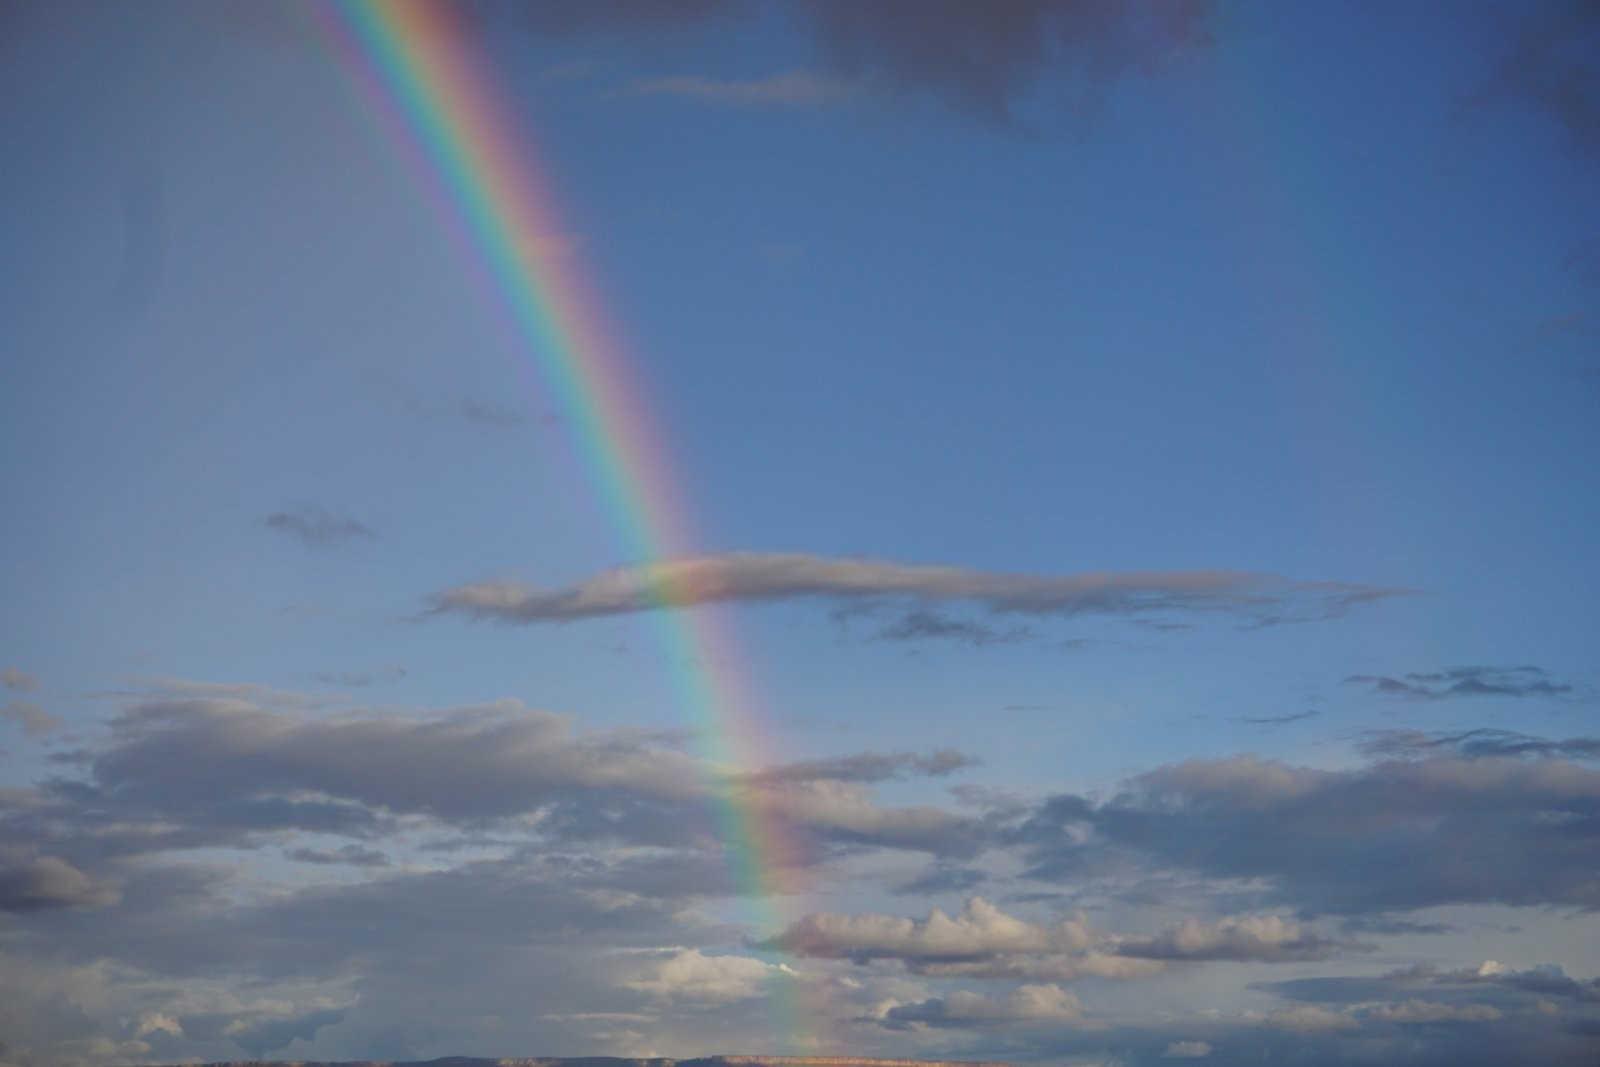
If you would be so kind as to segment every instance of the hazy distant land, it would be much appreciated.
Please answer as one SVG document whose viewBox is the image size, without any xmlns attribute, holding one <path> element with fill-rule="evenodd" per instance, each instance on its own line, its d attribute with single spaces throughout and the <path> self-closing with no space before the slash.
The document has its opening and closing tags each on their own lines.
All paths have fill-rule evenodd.
<svg viewBox="0 0 1600 1067">
<path fill-rule="evenodd" d="M 359 1060 L 347 1061 L 277 1061 L 255 1060 L 218 1061 L 197 1067 L 1012 1067 L 1001 1062 L 882 1058 L 842 1056 L 716 1055 L 684 1059 L 662 1057 L 636 1058 L 595 1056 L 591 1057 L 532 1057 L 526 1058 L 444 1057 L 421 1061 Z"/>
</svg>

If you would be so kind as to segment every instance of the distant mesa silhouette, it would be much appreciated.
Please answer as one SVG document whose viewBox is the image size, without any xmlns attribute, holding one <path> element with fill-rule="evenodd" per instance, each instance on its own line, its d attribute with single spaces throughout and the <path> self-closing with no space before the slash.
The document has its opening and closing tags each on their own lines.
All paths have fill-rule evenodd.
<svg viewBox="0 0 1600 1067">
<path fill-rule="evenodd" d="M 663 1057 L 641 1058 L 606 1057 L 529 1057 L 525 1058 L 443 1057 L 422 1061 L 359 1060 L 352 1061 L 281 1061 L 247 1060 L 213 1062 L 199 1067 L 1013 1067 L 1008 1063 L 993 1061 L 968 1061 L 831 1056 L 743 1055 L 716 1055 L 684 1059 Z"/>
</svg>

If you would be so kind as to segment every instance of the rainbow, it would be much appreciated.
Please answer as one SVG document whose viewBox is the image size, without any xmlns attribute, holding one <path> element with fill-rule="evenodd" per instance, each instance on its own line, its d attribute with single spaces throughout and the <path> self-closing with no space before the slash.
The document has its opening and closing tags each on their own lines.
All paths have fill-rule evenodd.
<svg viewBox="0 0 1600 1067">
<path fill-rule="evenodd" d="M 429 190 L 444 221 L 517 333 L 521 346 L 566 418 L 627 561 L 644 565 L 692 552 L 695 544 L 666 441 L 635 383 L 635 375 L 571 254 L 551 247 L 562 230 L 554 196 L 534 163 L 521 117 L 514 121 L 491 81 L 491 71 L 457 22 L 455 5 L 429 0 L 329 0 L 314 7 L 320 30 L 361 83 L 369 105 Z M 797 854 L 757 792 L 729 783 L 736 772 L 762 766 L 751 686 L 737 669 L 745 661 L 715 610 L 652 612 L 678 704 L 690 718 L 706 759 L 719 770 L 713 786 L 715 815 L 738 892 L 756 910 L 752 918 L 764 935 L 777 931 L 778 877 L 796 867 Z M 772 997 L 778 1041 L 798 1041 L 793 1018 L 781 1018 L 779 982 Z M 660 606 L 671 607 L 679 593 L 663 580 L 653 592 Z"/>
</svg>

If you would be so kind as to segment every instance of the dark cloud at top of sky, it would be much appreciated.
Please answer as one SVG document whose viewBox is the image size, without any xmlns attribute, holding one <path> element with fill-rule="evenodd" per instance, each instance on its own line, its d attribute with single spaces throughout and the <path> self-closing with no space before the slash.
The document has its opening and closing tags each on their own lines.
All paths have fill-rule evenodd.
<svg viewBox="0 0 1600 1067">
<path fill-rule="evenodd" d="M 298 539 L 307 546 L 315 548 L 329 548 L 338 547 L 355 541 L 376 539 L 376 535 L 368 526 L 350 516 L 337 514 L 322 508 L 308 505 L 291 510 L 275 512 L 265 517 L 261 522 L 268 528 Z"/>
<path fill-rule="evenodd" d="M 1253 626 L 1335 618 L 1358 606 L 1407 592 L 1342 582 L 1297 581 L 1274 575 L 1228 571 L 1123 572 L 1058 575 L 1013 574 L 964 568 L 788 553 L 729 553 L 616 568 L 566 588 L 540 589 L 505 581 L 470 584 L 442 591 L 432 597 L 432 612 L 518 624 L 557 622 L 718 602 L 765 602 L 809 598 L 854 605 L 906 602 L 919 607 L 960 602 L 995 613 L 1043 617 L 1089 615 L 1132 617 L 1178 613 L 1211 613 L 1231 616 Z"/>
<path fill-rule="evenodd" d="M 1553 740 L 1501 729 L 1481 728 L 1462 732 L 1428 733 L 1412 730 L 1383 730 L 1369 733 L 1357 746 L 1367 755 L 1385 758 L 1421 758 L 1446 753 L 1469 759 L 1501 757 L 1532 757 L 1580 760 L 1600 760 L 1600 737 L 1581 737 Z"/>
<path fill-rule="evenodd" d="M 1063 69 L 1082 76 L 1092 84 L 1103 84 L 1129 73 L 1147 71 L 1181 50 L 1209 44 L 1209 0 L 1012 0 L 1002 3 L 973 3 L 962 0 L 863 3 L 852 0 L 802 0 L 797 9 L 809 15 L 825 60 L 845 76 L 875 82 L 895 91 L 931 93 L 960 110 L 983 120 L 1004 124 L 1014 120 L 1013 105 L 1049 71 Z"/>
<path fill-rule="evenodd" d="M 1591 155 L 1600 154 L 1600 65 L 1594 58 L 1600 51 L 1600 5 L 1591 0 L 1558 0 L 1517 5 L 1508 9 L 1515 21 L 1506 37 L 1506 44 L 1489 78 L 1464 102 L 1469 112 L 1507 105 L 1521 106 L 1545 117 L 1558 126 L 1572 150 Z"/>
<path fill-rule="evenodd" d="M 651 34 L 693 27 L 724 15 L 751 10 L 753 5 L 739 0 L 586 0 L 582 3 L 573 3 L 566 0 L 526 0 L 518 6 L 520 18 L 536 33 L 560 36 L 583 33 L 612 33 Z"/>
<path fill-rule="evenodd" d="M 1552 680 L 1543 669 L 1532 666 L 1502 667 L 1466 666 L 1434 672 L 1415 672 L 1400 676 L 1353 675 L 1344 680 L 1346 684 L 1366 686 L 1372 693 L 1421 700 L 1436 700 L 1467 697 L 1490 696 L 1518 698 L 1525 697 L 1567 697 L 1576 691 L 1573 685 Z"/>
</svg>

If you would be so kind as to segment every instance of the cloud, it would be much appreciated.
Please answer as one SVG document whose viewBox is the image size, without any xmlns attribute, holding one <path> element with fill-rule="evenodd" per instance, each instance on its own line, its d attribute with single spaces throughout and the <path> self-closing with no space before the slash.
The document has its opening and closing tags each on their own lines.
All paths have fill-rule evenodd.
<svg viewBox="0 0 1600 1067">
<path fill-rule="evenodd" d="M 1359 1024 L 1358 1020 L 1348 1014 L 1309 1004 L 1301 1004 L 1277 1009 L 1267 1013 L 1258 1020 L 1259 1024 L 1266 1027 L 1300 1033 L 1315 1033 L 1355 1029 Z"/>
<path fill-rule="evenodd" d="M 432 596 L 432 611 L 513 624 L 552 623 L 702 604 L 817 599 L 856 606 L 900 601 L 925 609 L 934 604 L 964 604 L 997 614 L 1043 617 L 1088 615 L 1131 616 L 1179 612 L 1223 614 L 1255 626 L 1337 617 L 1357 605 L 1397 595 L 1403 591 L 1334 582 L 1299 582 L 1269 575 L 1224 571 L 1090 573 L 1060 576 L 997 573 L 960 568 L 793 554 L 734 553 L 617 568 L 567 588 L 540 589 L 507 582 L 476 583 L 446 590 Z"/>
<path fill-rule="evenodd" d="M 1031 628 L 1019 626 L 1002 629 L 974 621 L 955 618 L 940 612 L 924 609 L 917 609 L 905 613 L 897 620 L 879 629 L 875 635 L 878 640 L 904 641 L 944 640 L 978 647 L 1026 641 L 1034 636 Z"/>
<path fill-rule="evenodd" d="M 1350 946 L 1315 934 L 1298 923 L 1273 915 L 1224 918 L 1212 924 L 1189 919 L 1155 937 L 1144 939 L 1125 939 L 1117 946 L 1120 954 L 1141 958 L 1170 960 L 1225 960 L 1275 962 L 1325 959 Z"/>
<path fill-rule="evenodd" d="M 1080 916 L 1044 926 L 1008 915 L 981 897 L 972 897 L 955 917 L 935 908 L 922 920 L 880 914 L 844 915 L 818 912 L 799 919 L 768 944 L 801 957 L 850 960 L 860 965 L 876 960 L 896 960 L 912 973 L 933 977 L 1000 979 L 1031 981 L 1064 981 L 1089 976 L 1118 979 L 1136 978 L 1158 973 L 1164 966 L 1158 961 L 1116 955 L 1117 939 L 1092 931 Z"/>
<path fill-rule="evenodd" d="M 866 752 L 852 755 L 782 764 L 754 772 L 747 779 L 757 783 L 829 780 L 868 783 L 903 779 L 912 775 L 943 777 L 955 772 L 980 765 L 981 760 L 952 749 L 941 749 L 927 754 Z"/>
<path fill-rule="evenodd" d="M 4 706 L 0 706 L 0 719 L 8 720 L 19 725 L 28 737 L 42 737 L 61 727 L 61 720 L 34 704 L 23 701 L 14 701 Z"/>
<path fill-rule="evenodd" d="M 1508 757 L 1559 758 L 1574 760 L 1600 760 L 1600 738 L 1583 737 L 1552 740 L 1489 727 L 1451 733 L 1429 733 L 1413 730 L 1382 730 L 1368 732 L 1358 744 L 1359 749 L 1368 755 L 1383 758 L 1411 759 L 1446 754 L 1468 759 Z"/>
<path fill-rule="evenodd" d="M 29 692 L 35 690 L 39 684 L 37 677 L 16 667 L 6 667 L 0 674 L 0 685 L 9 690 L 24 692 Z"/>
<path fill-rule="evenodd" d="M 1253 717 L 1243 716 L 1239 718 L 1240 722 L 1257 725 L 1284 725 L 1318 716 L 1320 712 L 1313 710 L 1307 710 L 1300 712 L 1271 716 Z"/>
<path fill-rule="evenodd" d="M 692 948 L 679 948 L 652 954 L 642 961 L 638 969 L 621 983 L 626 987 L 663 1000 L 679 1000 L 709 1004 L 725 1004 L 758 998 L 770 994 L 773 980 L 793 978 L 794 973 L 788 966 L 768 964 L 752 957 L 733 955 L 711 956 Z"/>
<path fill-rule="evenodd" d="M 1525 5 L 1515 9 L 1519 21 L 1502 38 L 1507 44 L 1492 73 L 1461 105 L 1468 114 L 1506 105 L 1516 106 L 1546 118 L 1559 128 L 1574 151 L 1590 154 L 1600 152 L 1600 74 L 1592 60 L 1600 44 L 1600 7 L 1589 0 L 1559 0 L 1555 2 Z"/>
<path fill-rule="evenodd" d="M 315 680 L 324 684 L 352 688 L 362 688 L 373 685 L 397 681 L 407 676 L 406 668 L 398 666 L 388 666 L 369 671 L 321 672 L 314 675 Z"/>
<path fill-rule="evenodd" d="M 291 511 L 274 512 L 262 520 L 264 527 L 298 539 L 309 547 L 321 549 L 339 547 L 356 541 L 376 539 L 376 534 L 363 523 L 349 516 L 336 514 L 316 506 L 303 506 Z"/>
<path fill-rule="evenodd" d="M 296 848 L 285 852 L 285 857 L 298 862 L 316 865 L 345 865 L 357 867 L 381 867 L 389 865 L 389 859 L 383 852 L 353 844 L 347 844 L 336 850 L 322 850 L 307 848 Z"/>
<path fill-rule="evenodd" d="M 803 71 L 793 71 L 762 78 L 735 80 L 690 76 L 659 78 L 636 83 L 629 91 L 638 95 L 679 97 L 734 107 L 791 107 L 824 105 L 839 102 L 852 95 L 853 89 L 848 83 Z"/>
<path fill-rule="evenodd" d="M 320 1029 L 339 1023 L 345 1016 L 345 1009 L 330 1009 L 307 1013 L 297 1017 L 241 1022 L 227 1028 L 225 1032 L 238 1046 L 256 1058 L 285 1047 L 297 1040 L 312 1041 Z"/>
<path fill-rule="evenodd" d="M 83 872 L 64 860 L 54 856 L 24 856 L 0 851 L 0 912 L 22 913 L 61 908 L 102 907 L 116 902 L 119 896 L 114 889 L 96 882 Z"/>
<path fill-rule="evenodd" d="M 879 1023 L 892 1029 L 920 1026 L 943 1027 L 966 1027 L 1016 1023 L 1072 1023 L 1082 1019 L 1082 1006 L 1075 995 L 1055 984 L 1025 984 L 998 999 L 964 990 L 915 1003 L 890 1005 L 878 1017 Z"/>
<path fill-rule="evenodd" d="M 976 869 L 940 863 L 935 863 L 919 876 L 893 888 L 892 892 L 898 895 L 926 895 L 956 892 L 968 892 L 980 885 L 987 879 L 986 873 Z"/>
<path fill-rule="evenodd" d="M 773 940 L 773 946 L 806 957 L 850 959 L 859 962 L 886 957 L 909 961 L 953 961 L 979 959 L 1003 954 L 1039 952 L 1050 949 L 1079 950 L 1088 948 L 1092 940 L 1085 927 L 1073 921 L 1052 930 L 1007 915 L 981 897 L 972 897 L 954 918 L 936 907 L 922 920 L 885 915 L 848 915 L 817 913 L 802 918 Z"/>
<path fill-rule="evenodd" d="M 1600 771 L 1570 761 L 1499 758 L 1390 761 L 1348 770 L 1320 770 L 1241 756 L 1168 765 L 1131 779 L 1121 791 L 1101 803 L 1067 793 L 1044 802 L 1013 835 L 1031 861 L 1027 877 L 1047 882 L 1083 880 L 1097 871 L 1131 865 L 1192 872 L 1209 878 L 1257 880 L 1260 900 L 1306 912 L 1351 915 L 1400 912 L 1453 902 L 1600 908 L 1600 832 Z"/>
<path fill-rule="evenodd" d="M 1346 684 L 1366 686 L 1371 693 L 1420 700 L 1437 700 L 1467 697 L 1490 696 L 1515 698 L 1530 697 L 1558 697 L 1570 695 L 1575 691 L 1573 685 L 1554 681 L 1541 668 L 1530 666 L 1503 668 L 1480 666 L 1467 666 L 1435 672 L 1406 674 L 1402 677 L 1355 675 L 1344 679 Z"/>
<path fill-rule="evenodd" d="M 1213 1049 L 1208 1042 L 1187 1040 L 1170 1043 L 1162 1054 L 1163 1058 L 1203 1058 L 1209 1056 Z"/>
<path fill-rule="evenodd" d="M 1400 1003 L 1380 1004 L 1369 1007 L 1366 1013 L 1369 1017 L 1380 1021 L 1404 1024 L 1431 1024 L 1465 1022 L 1489 1022 L 1501 1019 L 1503 1014 L 1492 1005 L 1478 1004 L 1454 1005 L 1437 1002 L 1412 999 Z"/>
<path fill-rule="evenodd" d="M 902 93 L 926 93 L 967 115 L 1002 125 L 1012 122 L 1015 103 L 1053 72 L 1074 75 L 1091 87 L 1104 86 L 1130 74 L 1151 72 L 1175 54 L 1207 44 L 1210 4 L 1200 0 L 1165 3 L 1136 0 L 1015 0 L 1002 4 L 974 4 L 958 0 L 929 0 L 913 5 L 854 2 L 850 0 L 808 0 L 800 8 L 809 14 L 823 56 L 841 75 Z"/>
<path fill-rule="evenodd" d="M 487 427 L 499 429 L 510 429 L 526 425 L 529 420 L 527 415 L 516 409 L 468 398 L 461 401 L 458 408 L 460 416 L 470 422 Z"/>
</svg>

